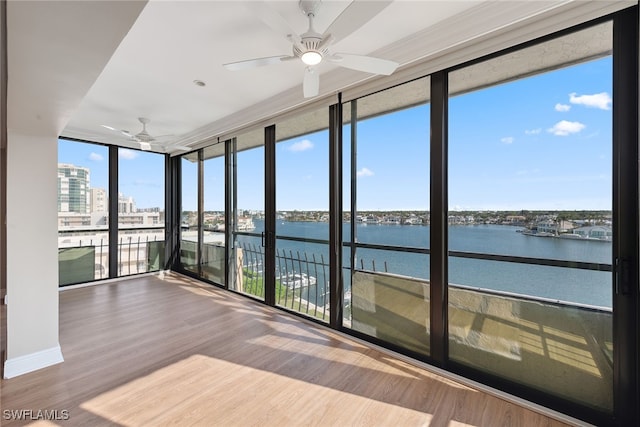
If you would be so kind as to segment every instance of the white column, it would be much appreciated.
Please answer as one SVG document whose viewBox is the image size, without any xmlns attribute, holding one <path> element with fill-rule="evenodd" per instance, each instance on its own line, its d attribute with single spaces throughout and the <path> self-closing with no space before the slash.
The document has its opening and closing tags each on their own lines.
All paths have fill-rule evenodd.
<svg viewBox="0 0 640 427">
<path fill-rule="evenodd" d="M 59 293 L 58 288 L 57 213 L 57 140 L 56 135 L 38 136 L 14 133 L 9 130 L 7 152 L 7 317 L 7 356 L 4 373 L 6 379 L 63 361 L 58 332 L 59 323 L 58 312 Z"/>
</svg>

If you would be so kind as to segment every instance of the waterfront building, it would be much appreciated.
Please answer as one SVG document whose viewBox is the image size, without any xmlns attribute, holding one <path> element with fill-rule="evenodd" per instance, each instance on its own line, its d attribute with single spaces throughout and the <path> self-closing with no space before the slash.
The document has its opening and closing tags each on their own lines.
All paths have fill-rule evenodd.
<svg viewBox="0 0 640 427">
<path fill-rule="evenodd" d="M 573 233 L 589 239 L 610 241 L 612 240 L 613 234 L 611 227 L 607 226 L 587 226 L 583 227 L 580 227 L 573 230 Z"/>
</svg>

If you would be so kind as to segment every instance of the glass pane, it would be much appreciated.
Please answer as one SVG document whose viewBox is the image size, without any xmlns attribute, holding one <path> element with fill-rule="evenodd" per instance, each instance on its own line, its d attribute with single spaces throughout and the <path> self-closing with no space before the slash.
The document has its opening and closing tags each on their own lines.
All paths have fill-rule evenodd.
<svg viewBox="0 0 640 427">
<path fill-rule="evenodd" d="M 329 204 L 329 141 L 328 134 L 329 112 L 326 107 L 276 124 L 276 208 L 277 212 L 276 229 L 276 304 L 325 321 L 329 319 L 328 309 L 329 295 L 328 276 Z"/>
<path fill-rule="evenodd" d="M 352 278 L 352 328 L 368 335 L 378 338 L 401 348 L 425 355 L 429 355 L 429 286 L 428 281 L 421 281 L 400 276 L 380 273 L 372 273 L 357 271 Z"/>
<path fill-rule="evenodd" d="M 429 78 L 424 78 L 357 100 L 357 148 L 356 171 L 357 187 L 356 236 L 358 242 L 429 248 L 428 233 L 424 233 L 429 223 L 430 178 L 429 165 L 430 146 L 429 141 Z M 398 102 L 407 103 L 407 97 L 415 101 L 407 108 L 396 110 Z M 379 115 L 379 110 L 386 105 L 389 110 Z M 412 241 L 406 241 L 406 236 L 413 236 Z"/>
<path fill-rule="evenodd" d="M 277 251 L 276 256 L 276 304 L 285 307 L 302 314 L 327 322 L 329 321 L 329 257 L 327 244 L 309 243 L 289 240 L 277 239 L 276 244 Z"/>
<path fill-rule="evenodd" d="M 343 115 L 342 119 L 343 123 L 342 134 L 342 156 L 343 160 L 342 175 L 342 200 L 343 206 L 342 221 L 342 238 L 344 243 L 342 250 L 342 263 L 343 269 L 342 273 L 343 287 L 343 317 L 342 322 L 343 326 L 350 328 L 352 315 L 351 310 L 351 300 L 352 296 L 351 285 L 351 246 L 347 246 L 352 243 L 351 234 L 351 194 L 352 186 L 351 175 L 352 127 L 351 122 L 352 118 L 351 109 L 357 102 L 353 103 L 350 102 L 343 104 Z"/>
<path fill-rule="evenodd" d="M 225 250 L 225 164 L 224 151 L 216 157 L 210 157 L 207 153 L 212 150 L 205 149 L 204 176 L 203 248 L 202 271 L 203 277 L 219 284 L 225 284 L 225 273 L 226 269 Z M 224 144 L 214 146 L 223 148 Z"/>
<path fill-rule="evenodd" d="M 63 140 L 59 140 L 58 147 L 58 226 L 59 286 L 109 278 L 108 214 L 108 148 L 100 145 Z"/>
<path fill-rule="evenodd" d="M 164 268 L 164 186 L 165 156 L 160 154 L 123 148 L 118 148 L 119 161 L 118 170 L 118 275 L 122 276 L 148 272 Z"/>
<path fill-rule="evenodd" d="M 426 77 L 344 104 L 343 119 L 350 119 L 354 113 L 357 120 L 343 128 L 343 140 L 348 142 L 342 146 L 346 165 L 343 169 L 352 173 L 344 178 L 349 184 L 355 178 L 355 214 L 349 219 L 356 229 L 349 248 L 345 251 L 350 257 L 346 262 L 344 325 L 382 340 L 399 349 L 423 355 L 429 355 L 429 287 L 430 267 L 428 250 L 430 241 L 429 221 L 430 185 L 430 105 L 430 78 Z M 351 200 L 344 202 L 353 210 Z M 352 152 L 356 154 L 354 170 Z"/>
<path fill-rule="evenodd" d="M 611 23 L 601 25 L 464 68 L 450 74 L 449 131 L 449 251 L 449 355 L 452 360 L 492 374 L 599 410 L 612 411 L 612 240 L 612 130 L 611 97 L 612 90 Z M 576 262 L 601 264 L 599 268 L 584 267 Z"/>
<path fill-rule="evenodd" d="M 264 301 L 264 248 L 262 244 L 262 234 L 264 230 L 264 190 L 265 186 L 264 155 L 264 129 L 259 129 L 238 136 L 235 142 L 237 150 L 242 150 L 235 153 L 236 158 L 233 184 L 233 231 L 234 247 L 231 255 L 233 268 L 230 275 L 229 289 L 233 289 Z"/>
<path fill-rule="evenodd" d="M 197 153 L 193 153 L 182 157 L 181 166 L 181 207 L 180 259 L 181 267 L 188 271 L 198 274 L 198 211 L 198 166 Z"/>
</svg>

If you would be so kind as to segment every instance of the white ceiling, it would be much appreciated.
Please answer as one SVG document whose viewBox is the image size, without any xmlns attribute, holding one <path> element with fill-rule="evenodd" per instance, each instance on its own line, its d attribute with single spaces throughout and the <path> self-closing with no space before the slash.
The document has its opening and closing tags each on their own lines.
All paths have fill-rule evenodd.
<svg viewBox="0 0 640 427">
<path fill-rule="evenodd" d="M 197 147 L 206 139 L 227 134 L 235 129 L 309 102 L 302 97 L 303 64 L 296 60 L 245 71 L 227 71 L 221 64 L 252 58 L 291 54 L 291 46 L 283 34 L 276 33 L 256 16 L 254 2 L 236 1 L 153 1 L 8 1 L 8 128 L 24 132 L 54 132 L 58 135 L 137 148 L 126 136 L 100 126 L 105 125 L 135 133 L 142 129 L 137 117 L 149 117 L 148 132 L 153 135 L 172 135 L 163 139 L 171 145 Z M 634 4 L 636 1 L 413 1 L 397 0 L 352 34 L 332 46 L 332 51 L 371 55 L 400 62 L 399 72 L 431 72 L 436 64 L 454 64 L 472 57 L 484 41 L 484 49 L 494 49 L 518 42 Z M 367 84 L 375 76 L 322 63 L 320 70 L 320 99 Z M 267 1 L 299 34 L 307 30 L 307 22 L 296 1 Z M 316 29 L 321 33 L 351 2 L 325 0 L 317 14 Z M 205 81 L 206 87 L 195 86 L 194 80 Z"/>
</svg>

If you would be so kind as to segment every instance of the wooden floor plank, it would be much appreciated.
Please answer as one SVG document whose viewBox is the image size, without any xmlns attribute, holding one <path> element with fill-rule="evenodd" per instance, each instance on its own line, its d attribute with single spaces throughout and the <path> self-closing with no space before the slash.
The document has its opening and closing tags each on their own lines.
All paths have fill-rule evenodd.
<svg viewBox="0 0 640 427">
<path fill-rule="evenodd" d="M 175 274 L 168 274 L 163 277 L 147 276 L 101 285 L 63 291 L 60 295 L 60 338 L 65 363 L 1 382 L 2 410 L 69 410 L 69 419 L 52 423 L 37 422 L 33 425 L 98 426 L 162 426 L 166 425 L 223 426 L 389 426 L 560 426 L 564 424 L 540 414 L 438 376 L 345 337 L 327 328 L 312 324 L 245 298 Z M 1 425 L 21 425 L 26 423 L 4 419 Z"/>
</svg>

